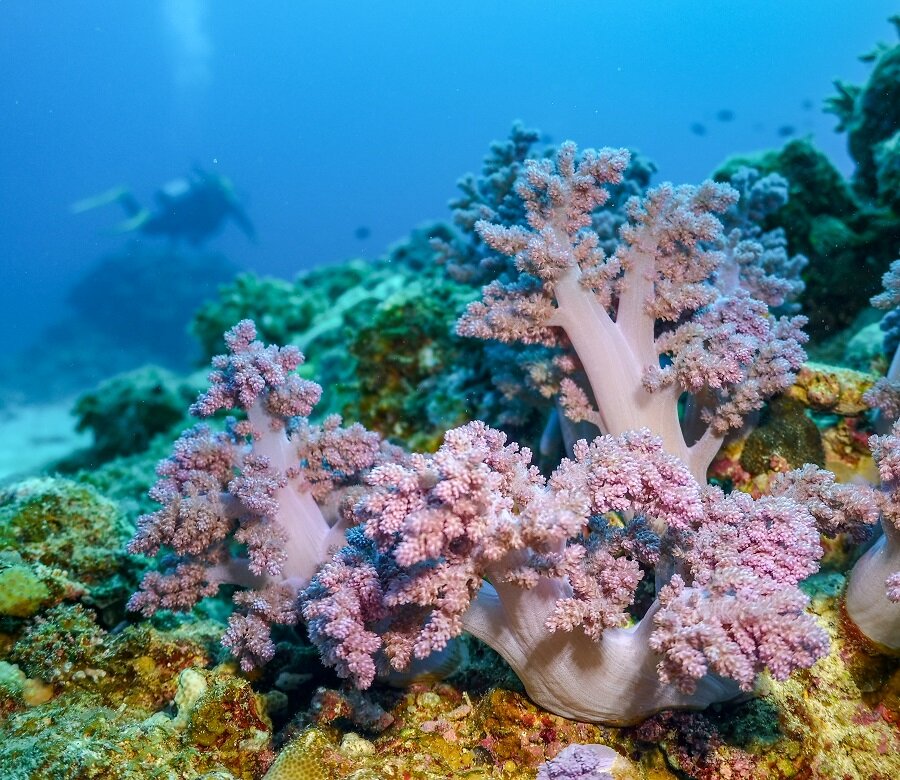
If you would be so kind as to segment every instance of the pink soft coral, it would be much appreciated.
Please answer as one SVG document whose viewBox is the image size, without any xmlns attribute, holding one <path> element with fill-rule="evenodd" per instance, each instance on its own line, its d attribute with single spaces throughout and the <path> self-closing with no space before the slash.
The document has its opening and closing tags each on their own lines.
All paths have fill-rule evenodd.
<svg viewBox="0 0 900 780">
<path fill-rule="evenodd" d="M 587 386 L 581 388 L 572 377 L 563 382 L 561 404 L 570 419 L 591 421 L 605 433 L 618 434 L 647 427 L 662 438 L 667 451 L 683 460 L 701 481 L 726 432 L 740 425 L 745 414 L 760 408 L 766 398 L 786 388 L 805 357 L 802 347 L 804 317 L 772 319 L 765 303 L 740 286 L 741 272 L 724 273 L 750 256 L 748 242 L 725 241 L 716 215 L 732 206 L 738 194 L 728 186 L 707 182 L 698 187 L 663 185 L 630 202 L 618 249 L 608 257 L 599 247 L 599 239 L 591 229 L 591 212 L 607 198 L 604 185 L 618 183 L 629 158 L 625 150 L 586 150 L 578 160 L 574 143 L 562 144 L 555 161 L 529 161 L 517 189 L 527 208 L 528 227 L 508 227 L 481 222 L 476 226 L 485 242 L 499 253 L 513 257 L 521 276 L 508 282 L 497 281 L 485 287 L 482 300 L 471 304 L 459 325 L 459 333 L 485 339 L 572 347 Z M 684 421 L 679 421 L 677 402 L 684 392 L 692 394 Z"/>
<path fill-rule="evenodd" d="M 628 723 L 667 707 L 700 706 L 734 696 L 739 687 L 748 690 L 763 667 L 782 677 L 793 668 L 808 666 L 826 651 L 825 634 L 804 611 L 807 600 L 795 585 L 816 568 L 821 551 L 813 517 L 801 505 L 784 496 L 757 500 L 701 487 L 678 460 L 664 451 L 661 440 L 645 430 L 576 444 L 574 460 L 565 459 L 547 482 L 530 466 L 530 454 L 479 422 L 451 431 L 435 455 L 413 455 L 408 465 L 377 466 L 366 479 L 374 489 L 357 503 L 355 513 L 363 523 L 348 538 L 349 544 L 302 595 L 311 637 L 337 669 L 363 687 L 373 681 L 379 649 L 396 669 L 440 649 L 465 629 L 499 651 L 516 670 L 535 702 L 568 717 Z M 680 569 L 637 625 L 629 628 L 628 607 L 651 564 L 660 573 Z"/>
<path fill-rule="evenodd" d="M 484 244 L 513 259 L 519 276 L 489 284 L 458 324 L 461 335 L 564 348 L 556 366 L 569 375 L 561 382 L 559 405 L 570 420 L 593 423 L 607 436 L 570 442 L 572 455 L 545 481 L 530 464 L 530 454 L 478 422 L 450 432 L 436 454 L 374 469 L 367 480 L 372 489 L 354 508 L 361 526 L 334 564 L 364 571 L 370 599 L 353 599 L 348 578 L 315 579 L 303 598 L 312 638 L 342 672 L 367 685 L 374 675 L 375 653 L 360 675 L 343 662 L 342 642 L 351 641 L 353 650 L 374 644 L 397 669 L 442 648 L 465 628 L 498 650 L 520 675 L 534 701 L 569 717 L 626 723 L 666 707 L 703 706 L 749 689 L 763 667 L 781 676 L 792 668 L 809 665 L 826 650 L 824 634 L 804 611 L 806 600 L 796 584 L 816 568 L 821 552 L 812 515 L 788 496 L 755 501 L 703 489 L 707 467 L 727 432 L 788 384 L 804 359 L 801 317 L 774 318 L 768 311 L 798 286 L 776 279 L 784 255 L 736 228 L 725 237 L 718 219 L 738 198 L 733 188 L 708 182 L 698 187 L 663 185 L 629 202 L 619 247 L 606 256 L 592 227 L 592 212 L 608 198 L 605 185 L 619 182 L 629 158 L 625 150 L 587 150 L 579 157 L 573 143 L 564 143 L 554 160 L 529 161 L 516 188 L 527 211 L 527 227 L 477 223 Z M 659 597 L 632 628 L 628 609 L 652 568 Z M 678 407 L 682 395 L 690 396 L 682 420 Z"/>
<path fill-rule="evenodd" d="M 337 512 L 336 495 L 377 462 L 385 451 L 378 436 L 357 425 L 342 429 L 339 418 L 329 417 L 320 428 L 305 419 L 321 395 L 321 387 L 292 373 L 304 359 L 295 347 L 265 346 L 257 340 L 253 322 L 244 319 L 225 335 L 229 353 L 214 358 L 209 388 L 190 409 L 196 416 L 207 417 L 221 410 L 243 409 L 246 421 L 230 420 L 223 433 L 201 423 L 183 434 L 157 469 L 159 480 L 150 493 L 162 508 L 141 518 L 129 551 L 153 555 L 166 547 L 176 555 L 163 572 L 148 572 L 128 608 L 150 615 L 160 608 L 186 610 L 203 597 L 214 595 L 221 584 L 235 584 L 247 589 L 236 594 L 234 603 L 244 611 L 232 615 L 224 640 L 247 670 L 267 661 L 275 650 L 269 634 L 271 624 L 294 624 L 299 618 L 296 596 L 318 567 L 345 541 L 345 524 Z M 234 541 L 245 551 L 243 557 L 234 558 L 229 551 Z"/>
</svg>

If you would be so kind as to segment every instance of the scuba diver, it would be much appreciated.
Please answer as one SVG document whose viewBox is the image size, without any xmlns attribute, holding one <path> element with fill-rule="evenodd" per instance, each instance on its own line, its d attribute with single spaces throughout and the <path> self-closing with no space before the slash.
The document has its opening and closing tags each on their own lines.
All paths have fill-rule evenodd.
<svg viewBox="0 0 900 780">
<path fill-rule="evenodd" d="M 72 206 L 73 213 L 79 213 L 114 202 L 120 203 L 129 218 L 116 227 L 116 232 L 138 232 L 150 236 L 168 236 L 173 244 L 183 239 L 194 246 L 199 246 L 220 230 L 226 219 L 231 218 L 251 241 L 255 241 L 255 230 L 238 200 L 231 182 L 225 177 L 194 166 L 189 176 L 171 181 L 158 190 L 155 196 L 157 207 L 155 211 L 142 208 L 131 191 L 123 187 L 115 188 L 98 196 L 80 201 Z"/>
</svg>

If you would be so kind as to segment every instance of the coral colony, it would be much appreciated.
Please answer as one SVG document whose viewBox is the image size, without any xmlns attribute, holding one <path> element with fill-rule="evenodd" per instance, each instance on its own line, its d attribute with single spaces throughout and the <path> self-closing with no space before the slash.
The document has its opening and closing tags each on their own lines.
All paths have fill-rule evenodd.
<svg viewBox="0 0 900 780">
<path fill-rule="evenodd" d="M 321 387 L 292 373 L 304 359 L 296 348 L 265 347 L 257 340 L 253 323 L 244 320 L 226 335 L 230 355 L 215 358 L 210 388 L 190 409 L 194 415 L 205 418 L 220 410 L 243 409 L 247 420 L 230 420 L 226 433 L 215 433 L 203 423 L 189 430 L 176 442 L 172 456 L 158 465 L 159 481 L 150 493 L 163 507 L 141 518 L 130 552 L 154 554 L 164 545 L 181 558 L 169 574 L 148 573 L 128 606 L 150 616 L 159 608 L 188 609 L 202 597 L 214 595 L 222 584 L 242 585 L 234 600 L 247 614 L 233 614 L 224 641 L 247 670 L 268 661 L 275 650 L 268 633 L 271 624 L 292 624 L 298 621 L 296 591 L 306 585 L 331 548 L 344 543 L 345 526 L 332 497 L 377 461 L 383 448 L 379 437 L 356 424 L 344 429 L 338 416 L 327 417 L 321 426 L 310 426 L 305 419 L 321 396 Z M 231 557 L 229 547 L 231 537 L 245 549 L 245 557 Z"/>
<path fill-rule="evenodd" d="M 296 347 L 263 346 L 247 319 L 227 333 L 228 354 L 214 359 L 210 388 L 191 408 L 199 418 L 235 408 L 247 413 L 218 433 L 203 423 L 186 432 L 160 466 L 153 496 L 163 507 L 141 519 L 132 552 L 172 551 L 161 572 L 148 573 L 129 606 L 148 616 L 160 608 L 186 609 L 224 584 L 239 586 L 224 642 L 248 670 L 272 658 L 271 625 L 303 622 L 326 663 L 360 687 L 444 649 L 465 630 L 506 658 L 535 702 L 557 715 L 601 723 L 629 725 L 669 707 L 698 709 L 750 693 L 763 669 L 779 680 L 827 654 L 828 638 L 810 613 L 799 583 L 817 571 L 823 552 L 819 534 L 862 536 L 879 519 L 885 533 L 852 570 L 846 604 L 848 615 L 869 639 L 895 649 L 900 643 L 900 425 L 870 441 L 885 490 L 838 484 L 830 473 L 811 465 L 778 476 L 762 497 L 706 485 L 706 472 L 728 432 L 740 428 L 774 395 L 788 388 L 804 359 L 804 318 L 790 314 L 805 259 L 788 257 L 781 231 L 764 232 L 757 222 L 788 196 L 783 178 L 744 169 L 727 184 L 657 187 L 629 200 L 613 245 L 596 227 L 610 188 L 621 184 L 630 158 L 625 150 L 582 151 L 565 142 L 553 159 L 529 160 L 506 202 L 504 223 L 477 221 L 481 258 L 493 252 L 493 278 L 457 324 L 459 335 L 552 349 L 561 378 L 557 400 L 568 452 L 547 477 L 532 463 L 532 452 L 480 420 L 448 431 L 434 454 L 405 453 L 355 424 L 345 429 L 335 416 L 313 426 L 307 419 L 322 389 L 293 373 L 303 359 Z M 875 391 L 885 415 L 898 411 L 895 384 Z M 884 305 L 895 305 L 899 266 L 894 267 Z"/>
</svg>

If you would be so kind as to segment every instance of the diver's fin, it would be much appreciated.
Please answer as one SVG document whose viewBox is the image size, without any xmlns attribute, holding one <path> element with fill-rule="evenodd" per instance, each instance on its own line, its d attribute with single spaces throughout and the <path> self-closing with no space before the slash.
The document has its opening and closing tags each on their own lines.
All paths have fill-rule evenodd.
<svg viewBox="0 0 900 780">
<path fill-rule="evenodd" d="M 234 203 L 231 203 L 231 214 L 237 224 L 251 242 L 256 242 L 256 233 L 253 224 L 242 208 Z"/>
<path fill-rule="evenodd" d="M 140 213 L 141 209 L 133 194 L 126 187 L 115 187 L 99 195 L 81 200 L 73 204 L 70 208 L 72 213 L 77 214 L 115 202 L 119 202 L 128 216 L 132 217 Z"/>
<path fill-rule="evenodd" d="M 119 233 L 124 233 L 138 231 L 142 229 L 145 224 L 151 217 L 151 213 L 147 210 L 141 210 L 129 218 L 117 224 L 112 230 L 112 232 Z"/>
</svg>

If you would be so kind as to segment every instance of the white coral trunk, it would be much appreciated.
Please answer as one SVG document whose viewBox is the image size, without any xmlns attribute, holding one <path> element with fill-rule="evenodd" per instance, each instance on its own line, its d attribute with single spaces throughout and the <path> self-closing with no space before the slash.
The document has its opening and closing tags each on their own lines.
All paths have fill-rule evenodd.
<svg viewBox="0 0 900 780">
<path fill-rule="evenodd" d="M 611 725 L 635 724 L 660 711 L 675 708 L 700 710 L 713 703 L 731 700 L 741 695 L 736 683 L 709 674 L 698 681 L 695 692 L 689 695 L 659 681 L 656 669 L 660 657 L 648 647 L 656 606 L 634 627 L 626 629 L 607 629 L 598 643 L 580 631 L 548 633 L 544 624 L 563 588 L 559 581 L 542 580 L 534 589 L 526 590 L 514 585 L 498 583 L 499 591 L 485 583 L 464 617 L 465 629 L 500 653 L 521 679 L 531 699 L 541 707 L 568 718 Z"/>
<path fill-rule="evenodd" d="M 886 579 L 900 570 L 900 531 L 888 520 L 882 520 L 883 533 L 875 543 L 860 559 L 851 571 L 846 596 L 846 607 L 848 615 L 864 635 L 875 643 L 892 650 L 900 650 L 900 602 L 892 602 L 886 597 Z"/>
</svg>

